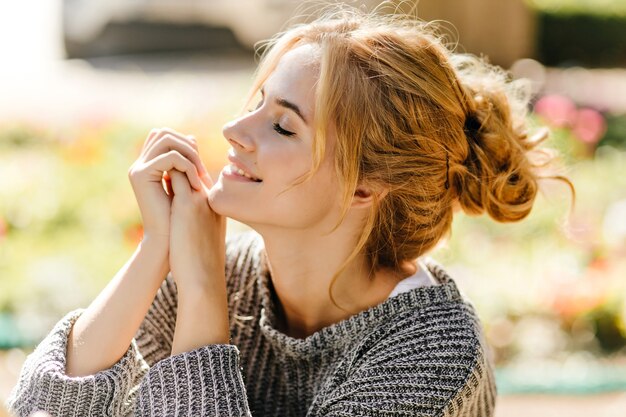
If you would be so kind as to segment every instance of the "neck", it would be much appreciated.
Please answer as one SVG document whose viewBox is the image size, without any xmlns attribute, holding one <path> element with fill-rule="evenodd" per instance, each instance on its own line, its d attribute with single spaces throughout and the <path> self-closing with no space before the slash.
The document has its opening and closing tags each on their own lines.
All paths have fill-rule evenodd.
<svg viewBox="0 0 626 417">
<path fill-rule="evenodd" d="M 374 273 L 369 270 L 368 263 L 362 253 L 353 259 L 336 279 L 332 288 L 333 299 L 340 307 L 332 303 L 329 293 L 332 277 L 342 264 L 356 245 L 358 237 L 353 233 L 346 233 L 343 224 L 332 233 L 325 235 L 321 233 L 312 233 L 311 229 L 301 230 L 263 230 L 259 231 L 264 241 L 271 281 L 278 299 L 277 310 L 281 331 L 294 337 L 302 338 L 332 324 L 348 318 L 353 315 L 385 300 L 398 281 L 411 273 L 406 272 L 401 275 L 382 270 Z"/>
</svg>

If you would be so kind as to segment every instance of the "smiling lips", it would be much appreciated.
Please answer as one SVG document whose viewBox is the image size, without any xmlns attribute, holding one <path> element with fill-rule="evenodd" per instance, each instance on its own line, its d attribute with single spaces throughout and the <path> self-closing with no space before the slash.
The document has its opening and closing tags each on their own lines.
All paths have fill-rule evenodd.
<svg viewBox="0 0 626 417">
<path fill-rule="evenodd" d="M 262 180 L 256 176 L 252 174 L 250 170 L 246 166 L 246 165 L 233 155 L 229 153 L 228 156 L 228 160 L 232 163 L 230 164 L 231 172 L 244 176 L 256 182 L 262 182 Z"/>
<path fill-rule="evenodd" d="M 232 163 L 227 166 L 230 168 L 230 173 L 235 173 L 245 177 L 253 181 L 257 182 L 261 182 L 263 181 L 259 179 L 255 177 L 254 177 Z"/>
</svg>

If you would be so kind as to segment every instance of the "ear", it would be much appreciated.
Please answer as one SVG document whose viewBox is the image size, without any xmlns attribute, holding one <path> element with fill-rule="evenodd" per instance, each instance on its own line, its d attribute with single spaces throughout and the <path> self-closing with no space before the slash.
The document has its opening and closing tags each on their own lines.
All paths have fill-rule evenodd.
<svg viewBox="0 0 626 417">
<path fill-rule="evenodd" d="M 356 208 L 366 208 L 374 204 L 374 197 L 377 196 L 379 201 L 383 199 L 387 194 L 389 190 L 386 188 L 374 186 L 366 184 L 359 184 L 356 188 L 351 207 Z"/>
</svg>

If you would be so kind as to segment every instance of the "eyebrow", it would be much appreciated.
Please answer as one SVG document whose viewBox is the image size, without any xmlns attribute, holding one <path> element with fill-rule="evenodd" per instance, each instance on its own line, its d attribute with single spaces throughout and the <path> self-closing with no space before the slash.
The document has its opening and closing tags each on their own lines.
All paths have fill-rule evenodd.
<svg viewBox="0 0 626 417">
<path fill-rule="evenodd" d="M 308 123 L 306 119 L 297 105 L 283 98 L 279 97 L 277 97 L 275 101 L 276 104 L 280 106 L 291 110 L 297 114 L 303 121 L 307 126 L 309 124 Z M 263 86 L 260 90 L 263 96 L 265 95 L 265 91 Z"/>
</svg>

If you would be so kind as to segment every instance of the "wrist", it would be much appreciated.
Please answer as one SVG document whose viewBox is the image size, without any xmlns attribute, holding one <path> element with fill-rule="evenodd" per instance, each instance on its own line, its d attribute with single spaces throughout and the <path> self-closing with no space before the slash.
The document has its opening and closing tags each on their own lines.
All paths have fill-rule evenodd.
<svg viewBox="0 0 626 417">
<path fill-rule="evenodd" d="M 230 344 L 229 318 L 228 307 L 225 293 L 206 288 L 194 289 L 187 287 L 179 292 L 175 333 L 173 338 L 171 355 L 175 355 L 184 352 L 193 350 L 203 346 L 215 344 Z"/>
<path fill-rule="evenodd" d="M 159 270 L 158 275 L 161 282 L 170 270 L 169 255 L 169 242 L 162 238 L 150 236 L 144 236 L 144 237 L 137 247 L 136 252 L 137 256 L 144 258 L 149 259 L 151 264 L 158 267 Z"/>
<path fill-rule="evenodd" d="M 226 296 L 226 288 L 225 275 L 224 271 L 206 272 L 203 270 L 197 269 L 193 270 L 190 268 L 183 271 L 172 271 L 176 283 L 179 296 L 195 300 L 208 297 L 213 299 L 217 296 Z"/>
<path fill-rule="evenodd" d="M 169 253 L 169 248 L 170 240 L 169 235 L 157 234 L 153 234 L 145 233 L 142 238 L 139 244 L 140 249 L 155 250 L 165 251 L 165 252 Z"/>
</svg>

